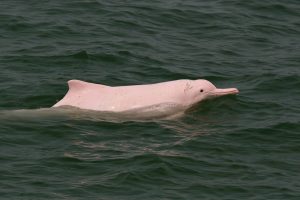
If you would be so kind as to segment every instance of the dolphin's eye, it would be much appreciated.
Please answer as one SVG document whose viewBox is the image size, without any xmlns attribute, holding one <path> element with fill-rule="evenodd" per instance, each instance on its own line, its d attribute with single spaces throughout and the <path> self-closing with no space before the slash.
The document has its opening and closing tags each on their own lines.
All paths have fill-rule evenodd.
<svg viewBox="0 0 300 200">
<path fill-rule="evenodd" d="M 200 92 L 203 92 L 203 89 L 201 89 Z"/>
</svg>

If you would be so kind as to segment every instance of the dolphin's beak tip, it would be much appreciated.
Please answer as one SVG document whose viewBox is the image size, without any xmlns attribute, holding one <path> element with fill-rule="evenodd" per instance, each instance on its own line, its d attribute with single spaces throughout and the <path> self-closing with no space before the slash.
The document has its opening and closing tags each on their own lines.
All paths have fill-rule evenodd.
<svg viewBox="0 0 300 200">
<path fill-rule="evenodd" d="M 232 89 L 228 89 L 228 94 L 238 94 L 239 92 L 240 91 L 236 88 L 230 88 Z"/>
<path fill-rule="evenodd" d="M 239 92 L 240 91 L 236 88 L 234 88 L 235 90 L 235 94 L 238 94 Z"/>
</svg>

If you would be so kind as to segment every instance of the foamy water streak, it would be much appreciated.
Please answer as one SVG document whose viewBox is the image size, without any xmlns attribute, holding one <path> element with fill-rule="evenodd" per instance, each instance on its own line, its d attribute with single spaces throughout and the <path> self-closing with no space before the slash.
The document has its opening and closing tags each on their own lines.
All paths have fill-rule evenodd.
<svg viewBox="0 0 300 200">
<path fill-rule="evenodd" d="M 172 103 L 164 103 L 142 108 L 132 109 L 127 111 L 119 112 L 97 111 L 81 109 L 75 107 L 69 106 L 63 106 L 55 108 L 26 109 L 14 110 L 5 110 L 0 112 L 0 118 L 5 119 L 17 119 L 17 118 L 25 120 L 28 119 L 34 120 L 39 118 L 50 119 L 54 119 L 52 120 L 63 118 L 68 119 L 87 120 L 123 122 L 126 121 L 134 121 L 153 120 L 170 119 L 178 117 L 184 114 L 185 107 Z"/>
</svg>

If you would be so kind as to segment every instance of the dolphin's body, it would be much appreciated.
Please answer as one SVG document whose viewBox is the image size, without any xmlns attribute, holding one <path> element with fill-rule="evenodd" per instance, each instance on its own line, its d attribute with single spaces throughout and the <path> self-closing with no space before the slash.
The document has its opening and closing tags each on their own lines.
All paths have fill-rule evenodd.
<svg viewBox="0 0 300 200">
<path fill-rule="evenodd" d="M 218 89 L 211 83 L 206 80 L 201 79 L 197 80 L 178 80 L 166 82 L 144 85 L 120 86 L 114 87 L 98 84 L 90 83 L 78 80 L 68 80 L 69 90 L 65 96 L 52 107 L 69 106 L 76 107 L 82 109 L 98 111 L 118 112 L 122 112 L 154 107 L 159 109 L 161 105 L 167 105 L 170 111 L 173 107 L 178 110 L 183 111 L 204 100 L 211 98 L 231 94 L 236 94 L 239 92 L 236 88 Z"/>
</svg>

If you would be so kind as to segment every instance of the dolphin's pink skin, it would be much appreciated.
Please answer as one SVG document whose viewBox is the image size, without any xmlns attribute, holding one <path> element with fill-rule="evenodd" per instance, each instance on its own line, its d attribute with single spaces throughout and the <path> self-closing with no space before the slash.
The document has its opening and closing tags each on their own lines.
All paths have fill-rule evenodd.
<svg viewBox="0 0 300 200">
<path fill-rule="evenodd" d="M 167 103 L 179 105 L 186 109 L 203 100 L 215 97 L 231 94 L 236 94 L 239 92 L 237 88 L 218 89 L 211 83 L 206 80 L 201 79 L 197 80 L 178 80 L 153 84 L 143 85 L 121 86 L 114 87 L 98 84 L 90 83 L 78 80 L 68 80 L 69 90 L 62 100 L 56 103 L 53 107 L 66 106 L 73 106 L 78 108 L 99 111 L 121 112 L 139 108 L 142 108 Z"/>
</svg>

